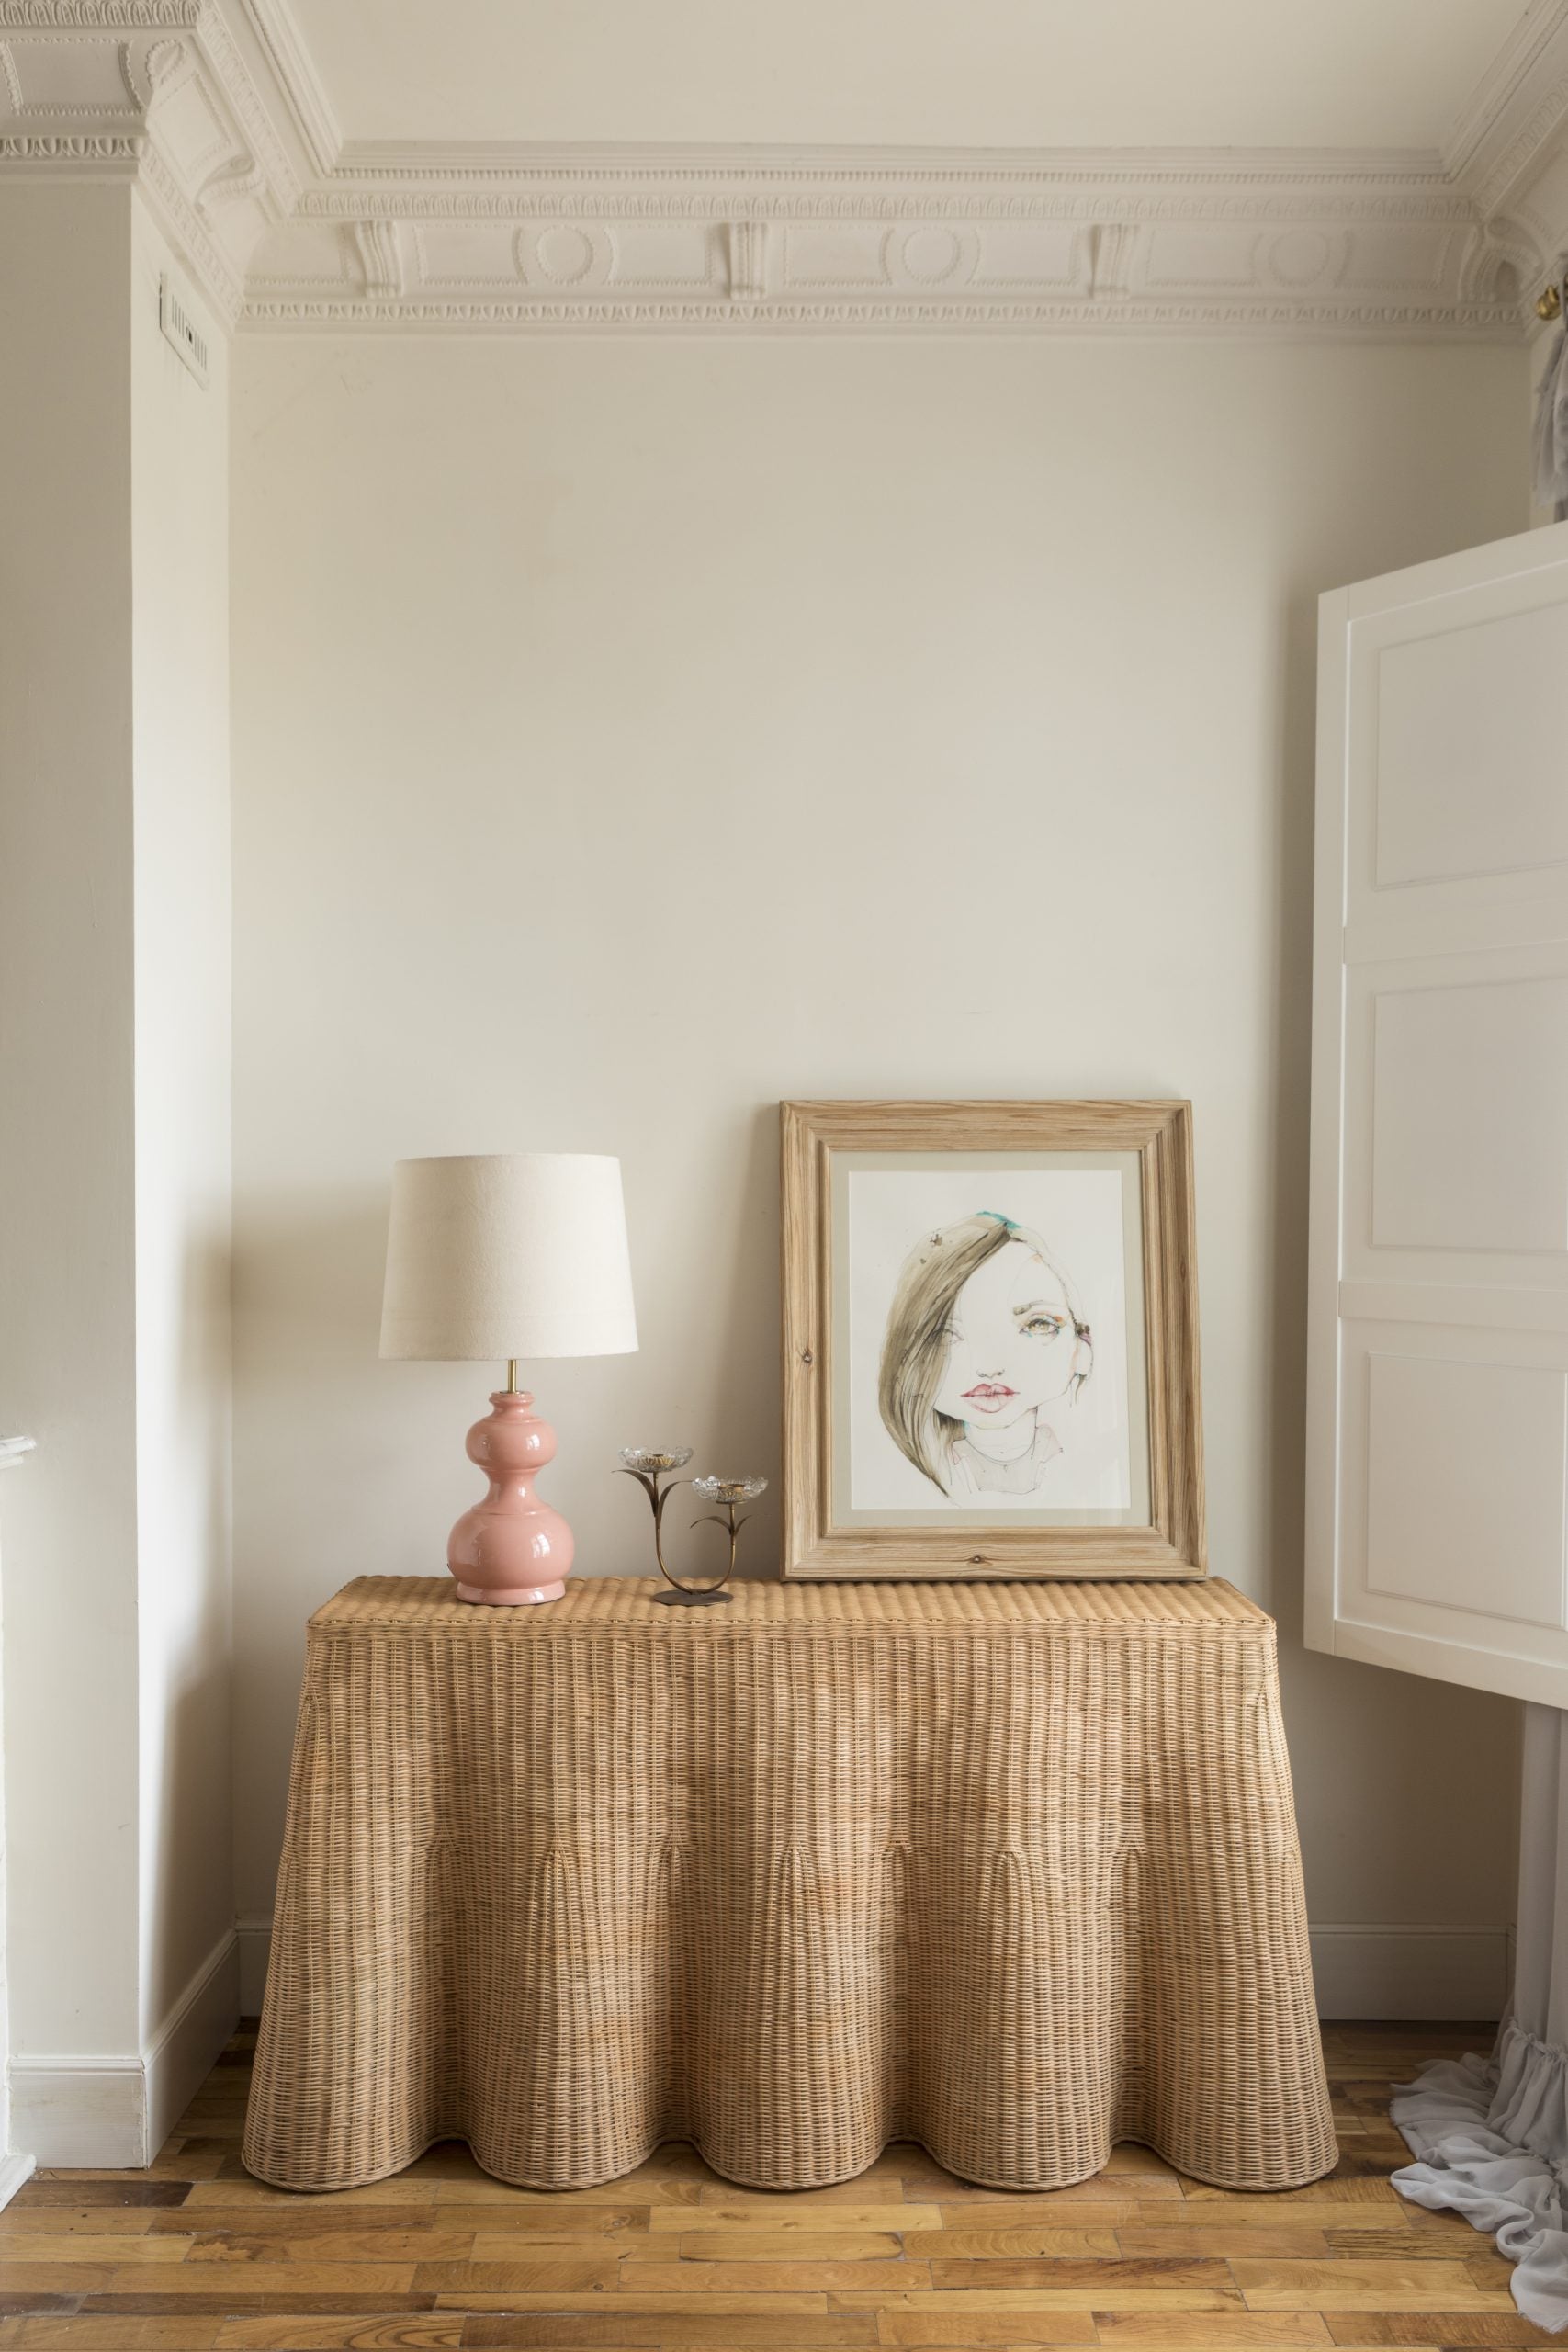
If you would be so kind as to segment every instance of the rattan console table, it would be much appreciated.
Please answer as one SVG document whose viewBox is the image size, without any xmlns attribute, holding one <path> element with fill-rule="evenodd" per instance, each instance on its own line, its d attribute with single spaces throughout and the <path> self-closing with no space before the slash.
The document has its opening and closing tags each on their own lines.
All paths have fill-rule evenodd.
<svg viewBox="0 0 1568 2352">
<path fill-rule="evenodd" d="M 1189 2175 L 1232 2189 L 1304 2185 L 1336 2161 L 1316 2025 L 1271 1620 L 1225 1584 L 739 1585 L 727 1611 L 662 1608 L 649 1580 L 581 1578 L 553 1607 L 494 1611 L 460 1604 L 446 1578 L 355 1581 L 311 1618 L 267 1987 L 243 2152 L 254 2174 L 291 2189 L 336 2189 L 388 2176 L 439 2138 L 458 2137 L 502 2180 L 554 2190 L 610 2181 L 666 2139 L 692 2140 L 717 2173 L 750 2187 L 799 2188 L 852 2177 L 892 2138 L 913 2138 L 967 2179 L 1017 2190 L 1057 2187 L 1095 2173 L 1118 2138 L 1144 2141 Z"/>
</svg>

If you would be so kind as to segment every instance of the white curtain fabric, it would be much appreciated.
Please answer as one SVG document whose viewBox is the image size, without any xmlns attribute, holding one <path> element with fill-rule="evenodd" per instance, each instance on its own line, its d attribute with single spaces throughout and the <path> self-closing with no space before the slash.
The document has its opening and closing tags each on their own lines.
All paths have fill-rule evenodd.
<svg viewBox="0 0 1568 2352">
<path fill-rule="evenodd" d="M 1514 2263 L 1513 2298 L 1523 2315 L 1550 2331 L 1568 2329 L 1568 1713 L 1534 1704 L 1526 1708 L 1516 1983 L 1512 2007 L 1490 2057 L 1439 2063 L 1394 2095 L 1393 2117 L 1418 2161 L 1393 2176 L 1401 2195 L 1427 2208 L 1455 2210 L 1495 2238 L 1499 2252 Z"/>
</svg>

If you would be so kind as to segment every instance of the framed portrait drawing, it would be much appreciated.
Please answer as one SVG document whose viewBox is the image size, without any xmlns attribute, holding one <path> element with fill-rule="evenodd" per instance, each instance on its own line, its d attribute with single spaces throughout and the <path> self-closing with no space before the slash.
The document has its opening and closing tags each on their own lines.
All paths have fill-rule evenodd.
<svg viewBox="0 0 1568 2352">
<path fill-rule="evenodd" d="M 1190 1105 L 1177 1102 L 814 1102 L 782 1105 L 784 1577 L 809 1579 L 1201 1577 L 1205 1566 Z"/>
</svg>

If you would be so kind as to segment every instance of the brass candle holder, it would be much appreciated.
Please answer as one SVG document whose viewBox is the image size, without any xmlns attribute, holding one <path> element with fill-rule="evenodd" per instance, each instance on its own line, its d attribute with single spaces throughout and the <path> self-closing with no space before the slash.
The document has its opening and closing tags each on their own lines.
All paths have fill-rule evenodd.
<svg viewBox="0 0 1568 2352">
<path fill-rule="evenodd" d="M 705 1476 L 687 1482 L 673 1476 L 691 1460 L 692 1447 L 622 1448 L 620 1473 L 635 1479 L 649 1498 L 653 1518 L 655 1558 L 660 1574 L 671 1590 L 655 1597 L 661 1604 L 694 1607 L 728 1603 L 730 1597 L 723 1589 L 734 1573 L 739 1528 L 747 1522 L 736 1517 L 739 1507 L 766 1490 L 767 1479 L 758 1476 L 728 1479 Z M 706 1587 L 685 1584 L 670 1573 L 662 1551 L 662 1521 L 666 1505 L 677 1486 L 688 1482 L 698 1500 L 719 1507 L 700 1516 L 690 1524 L 714 1523 L 728 1531 L 728 1562 L 723 1576 Z"/>
</svg>

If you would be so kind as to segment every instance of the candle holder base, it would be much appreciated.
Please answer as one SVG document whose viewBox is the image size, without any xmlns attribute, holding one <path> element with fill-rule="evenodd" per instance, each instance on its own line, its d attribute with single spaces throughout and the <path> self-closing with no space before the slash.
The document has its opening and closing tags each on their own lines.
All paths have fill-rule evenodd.
<svg viewBox="0 0 1568 2352">
<path fill-rule="evenodd" d="M 729 1592 L 718 1589 L 705 1590 L 679 1588 L 652 1596 L 656 1605 L 694 1608 L 728 1604 L 732 1598 Z"/>
</svg>

